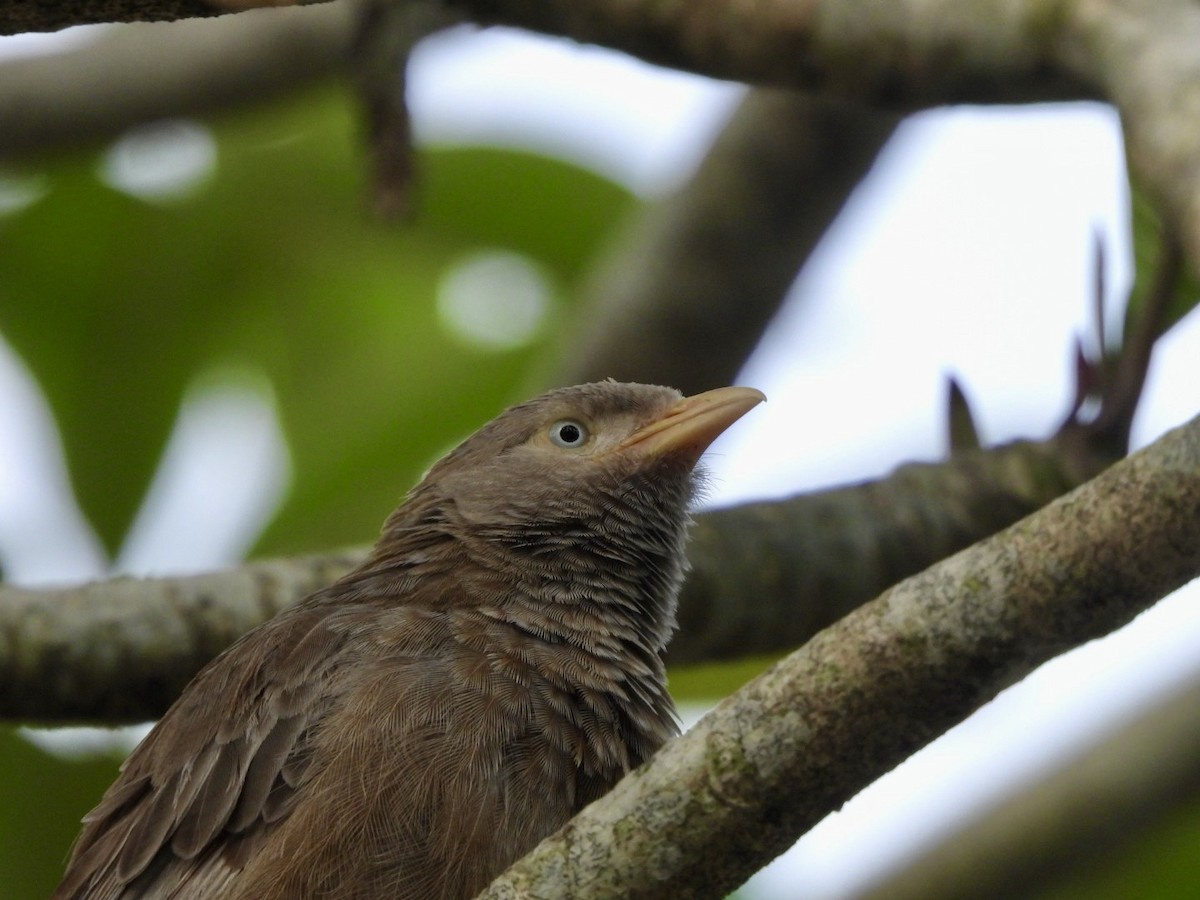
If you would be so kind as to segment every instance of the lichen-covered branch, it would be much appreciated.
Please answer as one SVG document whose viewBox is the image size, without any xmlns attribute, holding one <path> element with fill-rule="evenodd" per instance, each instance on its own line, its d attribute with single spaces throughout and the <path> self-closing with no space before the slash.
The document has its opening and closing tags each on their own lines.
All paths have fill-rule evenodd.
<svg viewBox="0 0 1200 900">
<path fill-rule="evenodd" d="M 674 385 L 688 394 L 732 382 L 785 297 L 799 269 L 894 130 L 900 117 L 839 101 L 790 92 L 755 89 L 746 96 L 692 178 L 673 195 L 638 212 L 604 257 L 583 289 L 576 330 L 547 380 L 559 386 L 607 378 Z"/>
<path fill-rule="evenodd" d="M 235 570 L 190 577 L 155 579 L 120 578 L 60 590 L 32 590 L 0 585 L 0 717 L 26 721 L 101 721 L 111 724 L 157 718 L 172 703 L 187 682 L 205 664 L 246 631 L 350 570 L 366 553 L 351 553 L 253 564 Z"/>
<path fill-rule="evenodd" d="M 1032 516 L 891 589 L 822 633 L 734 695 L 501 876 L 481 898 L 582 896 L 716 898 L 734 888 L 850 797 L 1035 667 L 1072 647 L 1116 629 L 1165 595 L 1200 574 L 1200 422 L 1199 417 Z"/>
<path fill-rule="evenodd" d="M 768 503 L 752 503 L 716 510 L 698 518 L 688 548 L 693 569 L 682 591 L 679 615 L 680 631 L 669 647 L 669 662 L 681 664 L 781 652 L 799 644 L 893 584 L 1024 517 L 1100 472 L 1118 456 L 1067 454 L 1056 440 L 1041 442 L 1019 441 L 998 447 L 957 453 L 941 463 L 907 463 L 885 478 Z"/>
</svg>

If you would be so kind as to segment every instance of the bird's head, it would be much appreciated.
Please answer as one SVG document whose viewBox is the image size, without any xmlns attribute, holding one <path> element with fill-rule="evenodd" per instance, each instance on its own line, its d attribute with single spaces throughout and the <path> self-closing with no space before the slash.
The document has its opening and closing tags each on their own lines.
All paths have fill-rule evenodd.
<svg viewBox="0 0 1200 900">
<path fill-rule="evenodd" d="M 686 564 L 684 545 L 695 467 L 702 453 L 720 433 L 765 398 L 757 389 L 728 387 L 685 398 L 674 389 L 608 381 L 555 390 L 505 411 L 435 464 L 386 523 L 383 535 L 363 567 L 345 579 L 337 596 L 423 598 L 438 605 L 481 604 L 504 607 L 516 621 L 525 615 L 542 635 L 554 632 L 577 643 L 585 630 L 592 644 L 615 641 L 658 673 L 662 649 L 674 627 L 674 603 Z M 430 579 L 439 586 L 435 593 L 420 590 Z"/>
<path fill-rule="evenodd" d="M 712 440 L 765 397 L 757 390 L 738 387 L 723 388 L 686 398 L 672 388 L 606 381 L 555 390 L 504 411 L 433 466 L 386 523 L 382 537 L 354 583 L 362 594 L 404 593 L 422 577 L 445 578 L 461 587 L 472 584 L 471 597 L 493 600 L 519 581 L 529 591 L 573 602 L 592 589 L 670 609 L 685 565 L 683 546 L 698 459 Z M 671 616 L 655 614 L 665 636 Z M 442 591 L 448 603 L 455 593 Z"/>
<path fill-rule="evenodd" d="M 632 493 L 648 492 L 645 503 L 681 513 L 691 496 L 695 465 L 708 445 L 731 424 L 764 398 L 758 390 L 739 387 L 723 388 L 687 398 L 672 388 L 607 381 L 555 390 L 504 411 L 435 465 L 412 494 L 414 500 L 430 492 L 453 507 L 453 514 L 463 525 L 491 529 L 595 521 L 604 507 Z"/>
</svg>

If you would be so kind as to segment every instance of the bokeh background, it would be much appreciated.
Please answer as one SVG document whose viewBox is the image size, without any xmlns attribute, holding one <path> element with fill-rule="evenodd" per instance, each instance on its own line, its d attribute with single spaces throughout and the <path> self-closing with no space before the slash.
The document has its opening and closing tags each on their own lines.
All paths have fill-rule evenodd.
<svg viewBox="0 0 1200 900">
<path fill-rule="evenodd" d="M 333 80 L 255 107 L 141 126 L 115 139 L 0 168 L 0 561 L 6 581 L 33 586 L 107 576 L 197 572 L 255 557 L 363 544 L 427 464 L 471 429 L 532 389 L 547 357 L 569 352 L 572 292 L 623 218 L 685 182 L 742 94 L 742 87 L 654 68 L 614 53 L 500 29 L 443 33 L 421 44 L 410 63 L 408 94 L 417 148 L 417 216 L 401 226 L 379 224 L 366 213 L 361 125 L 351 91 Z M 1091 340 L 1094 245 L 1104 239 L 1108 326 L 1117 331 L 1132 274 L 1128 190 L 1116 113 L 1096 103 L 922 112 L 902 125 L 801 274 L 738 381 L 764 389 L 770 399 L 717 444 L 710 455 L 712 506 L 882 476 L 904 461 L 944 456 L 946 379 L 963 384 L 987 443 L 1050 434 L 1071 403 L 1071 341 Z M 1062 754 L 1088 741 L 1200 666 L 1195 586 L 1170 598 L 1119 633 L 1052 662 L 859 796 L 741 891 L 744 898 L 841 897 Z M 3 729 L 0 741 L 0 897 L 40 897 L 52 886 L 81 814 L 92 806 L 140 729 Z M 1138 446 L 1200 410 L 1200 323 L 1193 314 L 1160 341 L 1133 434 Z M 68 50 L 103 30 L 79 29 L 47 38 L 0 39 L 0 63 Z M 679 674 L 690 717 L 717 698 L 692 690 Z M 1146 896 L 1190 896 L 1164 875 Z M 732 666 L 721 690 L 733 690 L 750 672 Z"/>
</svg>

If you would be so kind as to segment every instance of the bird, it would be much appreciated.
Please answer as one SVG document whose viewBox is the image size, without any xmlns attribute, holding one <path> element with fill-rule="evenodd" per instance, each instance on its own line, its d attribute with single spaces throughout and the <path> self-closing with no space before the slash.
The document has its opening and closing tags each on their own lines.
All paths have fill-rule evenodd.
<svg viewBox="0 0 1200 900">
<path fill-rule="evenodd" d="M 115 782 L 85 820 L 54 898 L 266 899 L 469 898 L 678 733 L 675 707 L 667 690 L 663 651 L 675 626 L 675 601 L 686 566 L 684 547 L 690 507 L 699 482 L 698 458 L 715 438 L 766 397 L 753 388 L 725 387 L 685 398 L 673 388 L 606 381 L 556 389 L 506 410 L 433 465 L 387 520 L 363 564 L 244 635 L 200 671 L 123 765 Z"/>
</svg>

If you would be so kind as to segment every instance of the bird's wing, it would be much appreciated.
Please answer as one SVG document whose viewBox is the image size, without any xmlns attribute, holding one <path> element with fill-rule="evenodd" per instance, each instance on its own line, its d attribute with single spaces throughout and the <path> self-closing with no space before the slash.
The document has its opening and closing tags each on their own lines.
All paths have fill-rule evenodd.
<svg viewBox="0 0 1200 900">
<path fill-rule="evenodd" d="M 198 898 L 219 896 L 273 826 L 288 815 L 306 775 L 312 731 L 335 701 L 338 679 L 329 677 L 338 664 L 347 636 L 326 609 L 297 607 L 239 641 L 202 671 L 122 767 L 122 772 L 96 808 L 85 817 L 83 829 L 55 898 Z M 227 703 L 227 709 L 213 709 L 213 703 Z"/>
<path fill-rule="evenodd" d="M 575 755 L 539 728 L 537 710 L 545 706 L 543 678 L 498 651 L 482 617 L 462 608 L 442 615 L 401 608 L 374 615 L 370 633 L 354 644 L 355 668 L 342 674 L 346 692 L 332 705 L 312 744 L 313 761 L 293 811 L 277 824 L 225 896 L 239 900 L 283 900 L 318 895 L 335 900 L 431 900 L 474 896 L 497 874 L 575 812 Z M 573 739 L 582 740 L 582 728 L 562 723 Z M 440 640 L 446 626 L 456 639 Z"/>
</svg>

